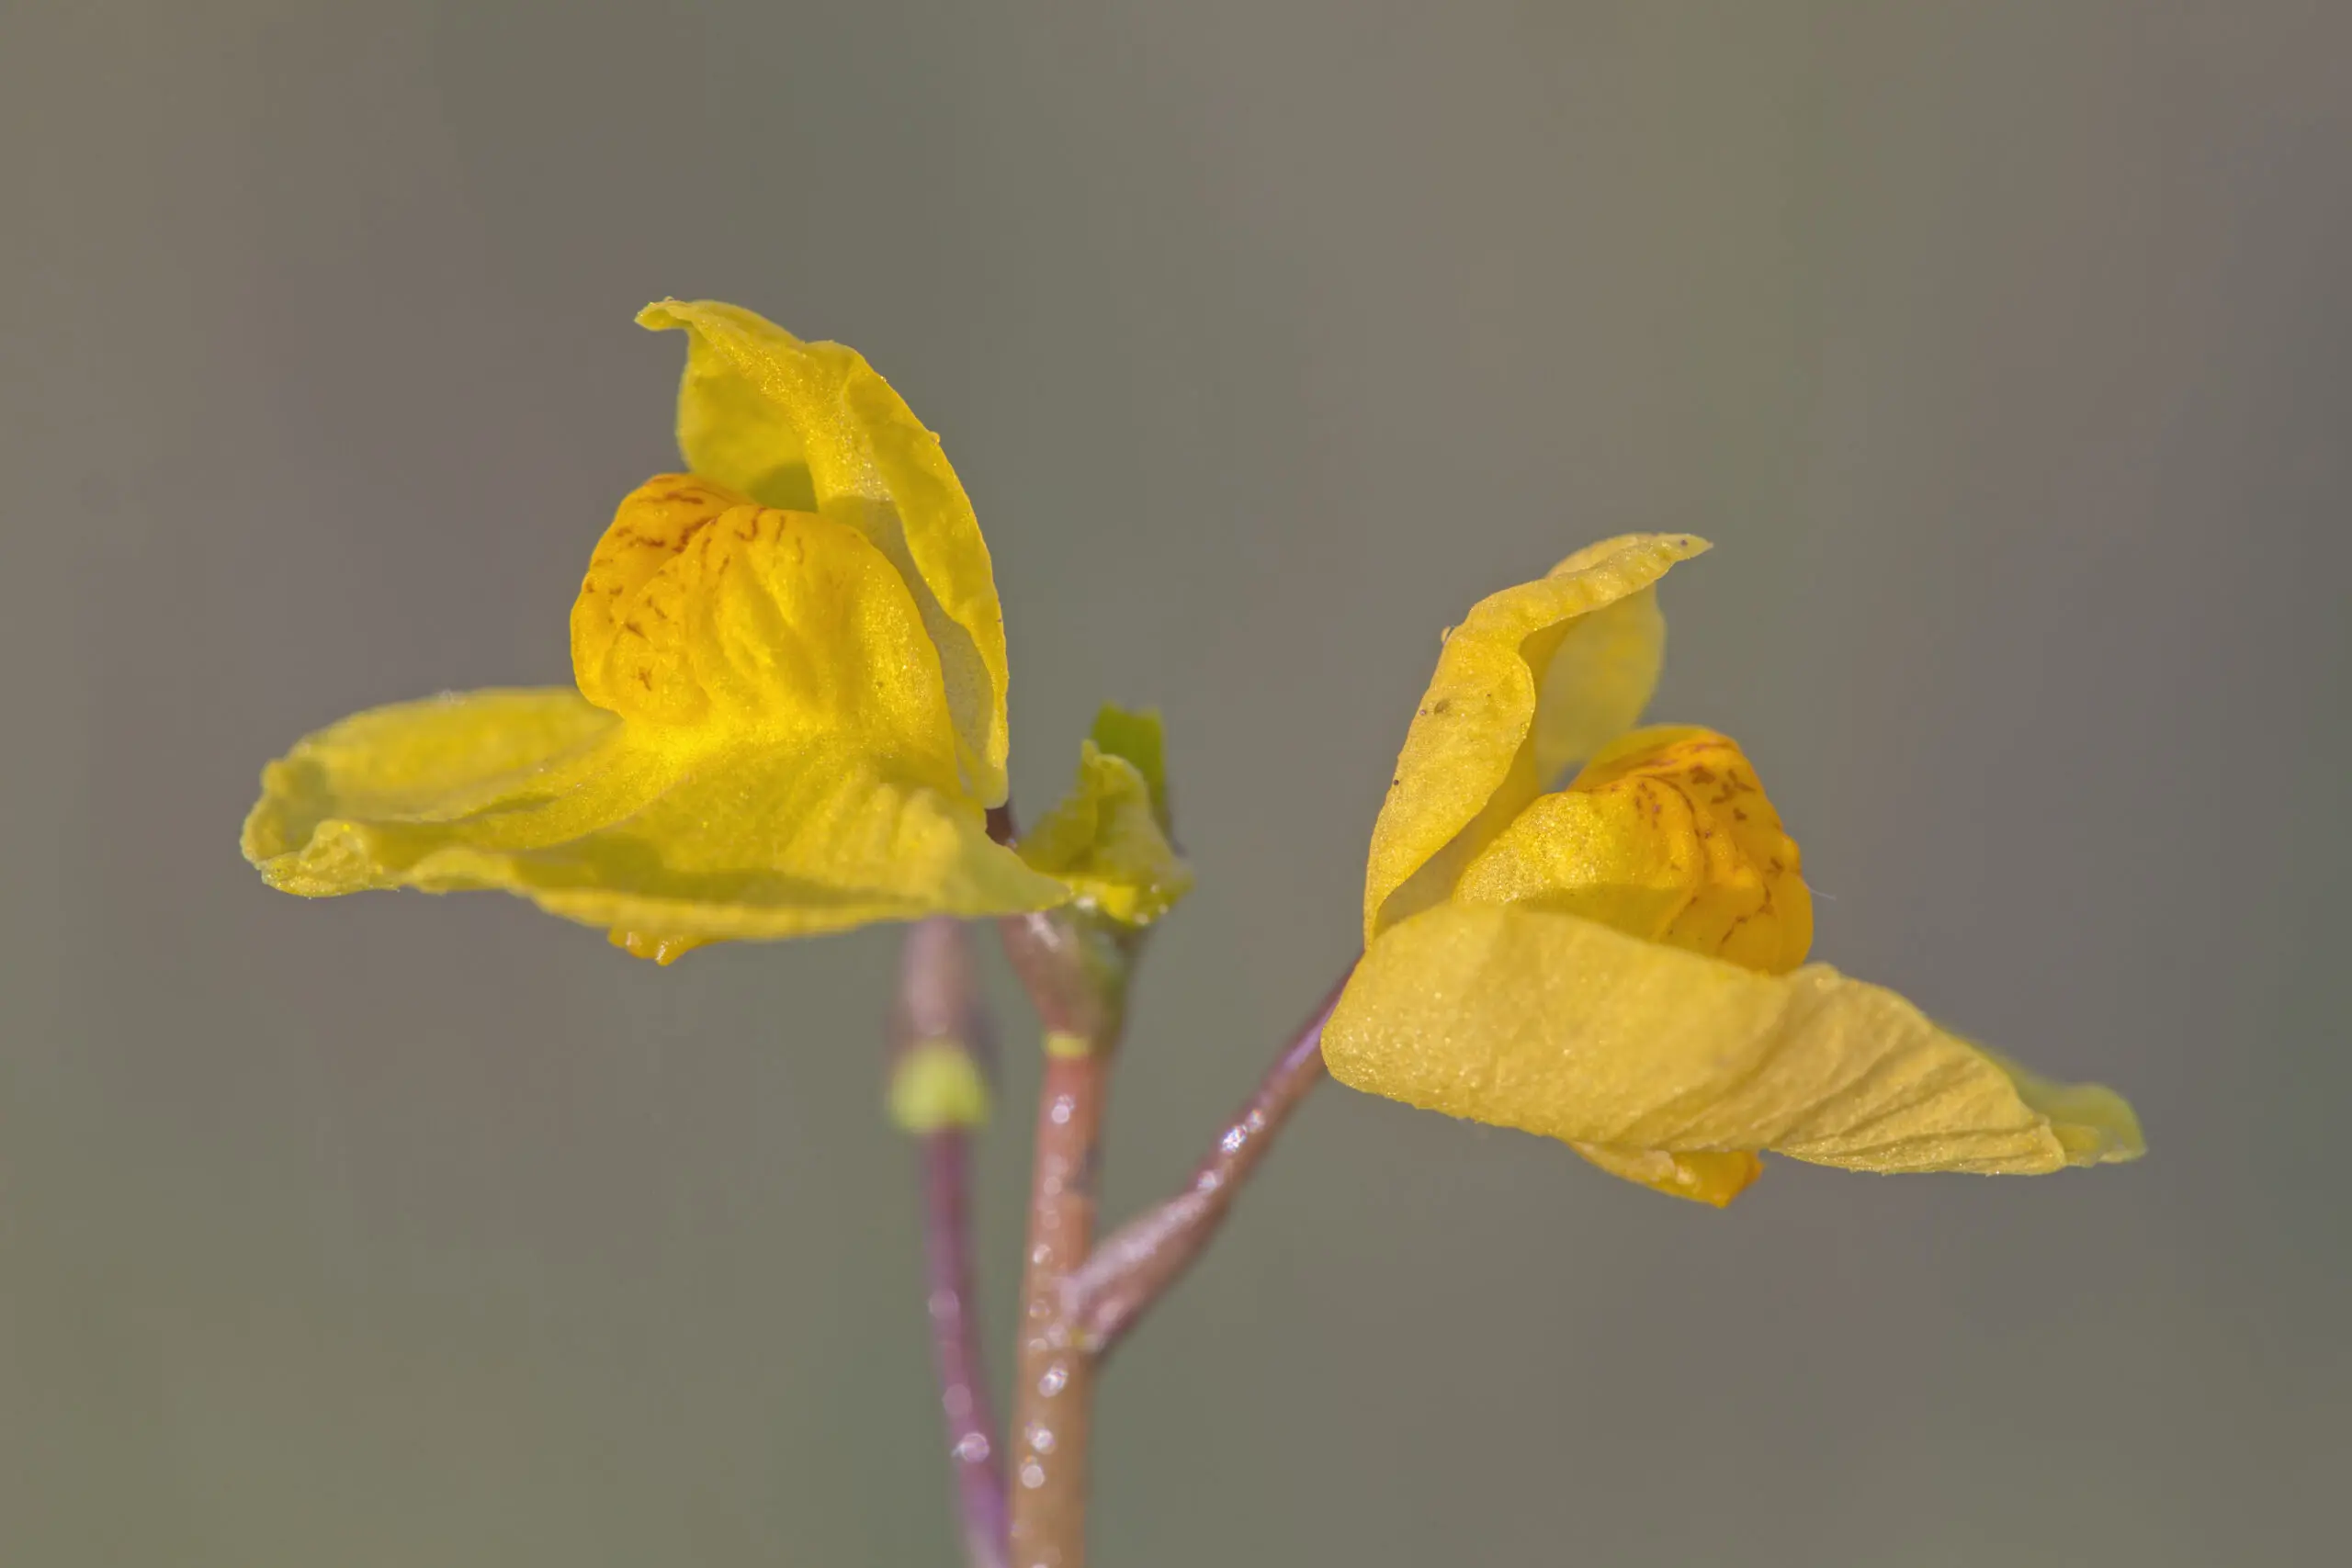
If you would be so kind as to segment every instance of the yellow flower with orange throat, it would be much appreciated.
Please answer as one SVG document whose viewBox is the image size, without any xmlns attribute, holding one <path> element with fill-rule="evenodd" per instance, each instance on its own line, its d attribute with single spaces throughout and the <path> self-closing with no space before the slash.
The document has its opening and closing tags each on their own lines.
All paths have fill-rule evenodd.
<svg viewBox="0 0 2352 1568">
<path fill-rule="evenodd" d="M 2145 1148 L 2131 1107 L 2105 1087 L 2055 1085 L 1935 1024 L 1898 994 L 1806 962 L 1814 922 L 1799 852 L 1739 746 L 1715 731 L 1684 727 L 1634 728 L 1657 678 L 1665 637 L 1655 586 L 1672 566 L 1709 547 L 1689 536 L 1631 536 L 1579 550 L 1544 577 L 1484 599 L 1447 637 L 1372 836 L 1363 908 L 1364 956 L 1322 1033 L 1325 1061 L 1340 1082 L 1416 1106 L 1563 1139 L 1600 1167 L 1668 1193 L 1725 1204 L 1758 1175 L 1762 1152 L 1859 1170 L 2035 1174 L 2137 1157 Z"/>
<path fill-rule="evenodd" d="M 361 713 L 307 738 L 268 768 L 242 836 L 244 852 L 274 887 L 311 897 L 387 887 L 507 890 L 663 962 L 707 941 L 789 937 L 933 915 L 984 917 L 1098 899 L 1130 919 L 1150 919 L 1189 886 L 1136 759 L 1091 742 L 1056 837 L 1029 859 L 990 837 L 986 814 L 1007 797 L 1007 649 L 989 553 L 967 495 L 935 437 L 859 355 L 837 344 L 807 343 L 737 306 L 670 300 L 647 307 L 639 323 L 688 335 L 676 433 L 689 472 L 657 475 L 627 497 L 593 553 L 569 625 L 574 686 L 458 693 Z M 1157 721 L 1126 716 L 1116 733 L 1147 736 L 1158 769 Z"/>
</svg>

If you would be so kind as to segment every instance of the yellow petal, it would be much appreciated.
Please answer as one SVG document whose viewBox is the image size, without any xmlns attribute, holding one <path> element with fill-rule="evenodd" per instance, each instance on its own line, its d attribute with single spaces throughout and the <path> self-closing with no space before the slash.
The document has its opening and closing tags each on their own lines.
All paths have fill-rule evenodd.
<svg viewBox="0 0 2352 1568">
<path fill-rule="evenodd" d="M 2137 1157 L 2144 1149 L 2127 1105 L 2099 1086 L 2060 1088 L 2014 1075 L 2003 1061 L 1938 1028 L 1901 997 L 1816 964 L 1778 977 L 1623 934 L 1576 916 L 1510 908 L 1445 906 L 1393 927 L 1369 949 L 1322 1036 L 1326 1061 L 1340 1082 L 1426 1109 L 1612 1149 L 1729 1155 L 1767 1150 L 1819 1163 L 1875 1171 L 1956 1170 L 2024 1174 Z"/>
<path fill-rule="evenodd" d="M 1069 895 L 988 838 L 978 807 L 919 783 L 833 737 L 779 746 L 723 732 L 700 746 L 622 723 L 568 692 L 483 692 L 365 712 L 306 739 L 264 773 L 264 796 L 247 822 L 243 848 L 274 887 L 313 897 L 386 887 L 507 889 L 569 919 L 617 930 L 630 951 L 655 957 L 699 941 L 793 936 L 934 914 L 984 916 L 1051 907 Z M 537 756 L 525 754 L 526 733 L 542 743 Z"/>
<path fill-rule="evenodd" d="M 608 932 L 608 941 L 632 956 L 650 960 L 663 967 L 675 963 L 688 953 L 711 942 L 714 939 L 679 936 L 616 927 Z"/>
<path fill-rule="evenodd" d="M 697 655 L 724 663 L 710 620 L 720 568 L 708 556 L 710 525 L 738 510 L 755 519 L 761 509 L 741 494 L 692 476 L 659 475 L 626 496 L 595 547 L 570 620 L 574 681 L 590 702 L 620 715 L 666 723 L 693 725 L 711 717 L 711 692 L 696 665 Z M 734 518 L 714 537 L 731 551 L 741 550 Z M 691 634 L 686 623 L 692 615 L 698 626 Z"/>
<path fill-rule="evenodd" d="M 857 529 L 818 515 L 757 507 L 704 483 L 674 478 L 655 480 L 625 502 L 590 568 L 573 618 L 575 668 L 583 694 L 492 693 L 377 710 L 311 738 L 265 774 L 265 797 L 247 828 L 247 851 L 276 886 L 313 895 L 386 886 L 507 888 L 566 917 L 615 929 L 631 952 L 673 956 L 694 940 L 795 935 L 930 914 L 987 915 L 1050 907 L 1069 895 L 987 837 L 981 803 L 964 787 L 933 646 L 904 580 Z"/>
<path fill-rule="evenodd" d="M 1453 896 L 1459 903 L 1506 904 L 1581 916 L 1621 931 L 1773 974 L 1804 962 L 1814 930 L 1809 892 L 1802 879 L 1800 853 L 1736 743 L 1716 732 L 1694 728 L 1660 728 L 1630 733 L 1601 750 L 1566 790 L 1536 799 L 1468 863 Z"/>
<path fill-rule="evenodd" d="M 1163 916 L 1193 886 L 1193 873 L 1166 838 L 1148 778 L 1135 762 L 1083 740 L 1078 776 L 1069 793 L 1022 836 L 1019 851 L 1031 866 L 1069 886 L 1080 904 L 1128 926 L 1148 925 Z M 1158 723 L 1150 718 L 1151 755 L 1157 755 Z"/>
<path fill-rule="evenodd" d="M 1538 702 L 1530 741 L 1533 774 L 1541 787 L 1555 787 L 1566 768 L 1591 757 L 1635 724 L 1650 698 L 1662 667 L 1666 630 L 1652 579 L 1650 585 L 1574 618 L 1560 628 L 1556 644 L 1540 641 L 1527 651 L 1540 660 Z M 1626 567 L 1620 558 L 1628 547 L 1665 545 L 1670 553 L 1655 570 L 1659 577 L 1676 562 L 1710 548 L 1706 541 L 1682 536 L 1626 536 L 1597 542 L 1565 558 L 1545 577 L 1551 582 L 1604 581 Z"/>
<path fill-rule="evenodd" d="M 1763 1164 L 1755 1154 L 1744 1151 L 1729 1153 L 1670 1153 L 1655 1149 L 1632 1150 L 1578 1142 L 1572 1145 L 1580 1156 L 1606 1171 L 1666 1194 L 1724 1208 L 1760 1176 Z"/>
<path fill-rule="evenodd" d="M 1449 634 L 1396 764 L 1394 779 L 1373 834 L 1364 899 L 1365 939 L 1446 897 L 1467 862 L 1551 784 L 1561 768 L 1636 721 L 1657 679 L 1664 629 L 1648 590 L 1672 565 L 1705 550 L 1706 542 L 1686 536 L 1628 536 L 1588 547 L 1561 562 L 1547 578 L 1491 594 Z"/>
<path fill-rule="evenodd" d="M 781 745 L 818 732 L 844 734 L 865 751 L 893 756 L 913 778 L 948 794 L 961 793 L 954 732 L 941 684 L 938 659 L 909 590 L 884 555 L 854 528 L 817 514 L 763 508 L 699 479 L 661 475 L 625 499 L 593 557 L 571 619 L 575 678 L 587 699 L 687 745 L 701 744 L 709 733 L 762 731 Z"/>
<path fill-rule="evenodd" d="M 668 300 L 648 306 L 637 319 L 649 329 L 684 328 L 689 334 L 688 362 L 680 394 L 677 434 L 694 472 L 767 507 L 820 513 L 859 530 L 904 578 L 935 653 L 968 789 L 987 807 L 1005 799 L 1007 661 L 1001 611 L 988 548 L 967 498 L 933 435 L 857 353 L 837 344 L 803 342 L 751 311 L 717 302 Z"/>
<path fill-rule="evenodd" d="M 321 896 L 404 885 L 408 878 L 363 842 L 360 823 L 404 823 L 428 826 L 528 802 L 554 840 L 616 818 L 644 804 L 653 793 L 640 779 L 603 761 L 619 738 L 621 723 L 567 688 L 491 690 L 445 695 L 363 712 L 307 738 L 262 773 L 263 795 L 244 822 L 242 848 L 272 886 L 288 893 Z"/>
</svg>

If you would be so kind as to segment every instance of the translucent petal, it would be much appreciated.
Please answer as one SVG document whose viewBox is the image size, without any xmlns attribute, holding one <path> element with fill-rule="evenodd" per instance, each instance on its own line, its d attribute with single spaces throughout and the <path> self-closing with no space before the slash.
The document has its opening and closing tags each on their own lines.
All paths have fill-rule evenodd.
<svg viewBox="0 0 2352 1568">
<path fill-rule="evenodd" d="M 1442 906 L 1388 930 L 1369 949 L 1323 1034 L 1325 1059 L 1340 1082 L 1426 1109 L 1616 1150 L 1724 1154 L 1769 1150 L 1815 1162 L 1864 1170 L 2032 1173 L 2138 1157 L 2144 1148 L 2129 1106 L 2100 1086 L 2049 1086 L 1934 1025 L 1901 997 L 1815 964 L 1777 977 L 1619 932 L 1580 917 L 1514 908 Z"/>
<path fill-rule="evenodd" d="M 1091 739 L 1082 742 L 1078 776 L 1069 793 L 1023 835 L 1019 850 L 1030 865 L 1071 887 L 1079 901 L 1125 925 L 1147 926 L 1161 917 L 1193 886 L 1193 873 L 1168 840 L 1147 775 L 1125 757 L 1111 754 Z"/>
<path fill-rule="evenodd" d="M 1541 669 L 1537 707 L 1531 737 L 1532 773 L 1541 787 L 1555 787 L 1568 766 L 1591 757 L 1637 722 L 1662 670 L 1666 630 L 1654 583 L 1565 624 Z M 1622 536 L 1587 547 L 1555 565 L 1545 581 L 1581 580 L 1588 571 L 1604 566 L 1632 540 Z M 1703 541 L 1691 540 L 1695 554 L 1708 547 Z M 1539 641 L 1532 651 L 1542 658 L 1546 647 Z"/>
<path fill-rule="evenodd" d="M 1001 610 L 988 550 L 968 500 L 933 435 L 857 353 L 837 344 L 803 342 L 751 311 L 721 303 L 667 300 L 647 307 L 638 320 L 650 329 L 684 328 L 691 340 L 677 417 L 680 445 L 694 472 L 765 506 L 820 513 L 858 529 L 907 582 L 936 654 L 967 787 L 988 807 L 1005 798 L 1007 664 Z"/>
<path fill-rule="evenodd" d="M 967 796 L 949 795 L 836 735 L 802 736 L 780 745 L 770 735 L 719 727 L 682 729 L 616 720 L 571 692 L 488 692 L 433 699 L 360 714 L 306 739 L 264 773 L 264 796 L 246 824 L 243 848 L 273 886 L 312 897 L 383 887 L 507 889 L 564 917 L 614 929 L 654 955 L 661 942 L 791 936 L 933 914 L 990 915 L 1051 907 L 1069 895 L 987 837 L 980 809 Z"/>
<path fill-rule="evenodd" d="M 1365 939 L 1446 897 L 1467 862 L 1551 784 L 1561 767 L 1636 721 L 1657 677 L 1664 628 L 1647 590 L 1673 565 L 1709 547 L 1689 536 L 1627 536 L 1579 550 L 1541 581 L 1509 589 L 1482 600 L 1449 635 L 1400 754 L 1391 786 L 1373 834 L 1364 899 Z"/>
</svg>

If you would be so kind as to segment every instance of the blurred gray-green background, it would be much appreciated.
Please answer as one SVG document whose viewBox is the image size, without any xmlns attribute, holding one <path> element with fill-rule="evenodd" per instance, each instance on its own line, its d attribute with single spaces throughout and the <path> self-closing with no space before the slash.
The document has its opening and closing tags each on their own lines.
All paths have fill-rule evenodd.
<svg viewBox="0 0 2352 1568">
<path fill-rule="evenodd" d="M 1747 739 L 1823 891 L 1818 952 L 2059 1074 L 2105 1077 L 2135 1097 L 2155 1153 L 2139 1167 L 2035 1181 L 1861 1179 L 1781 1163 L 1726 1215 L 1611 1182 L 1557 1148 L 1329 1090 L 1310 1105 L 1215 1255 L 1116 1362 L 1104 1389 L 1096 1555 L 1102 1564 L 2196 1565 L 2324 1560 L 2352 1469 L 2346 724 L 2352 714 L 2352 11 L 2338 4 L 647 6 L 147 4 L 17 5 L 0 30 L 0 656 L 9 675 L 0 935 L 0 1561 L 25 1568 L 947 1563 L 952 1548 L 923 1350 L 910 1162 L 875 1111 L 891 933 L 704 953 L 666 972 L 499 897 L 299 901 L 266 892 L 234 846 L 263 761 L 346 710 L 437 689 L 568 679 L 564 619 L 588 550 L 624 491 L 665 466 L 678 342 L 628 325 L 649 298 L 715 294 L 862 348 L 943 435 L 989 528 L 1012 632 L 1018 793 L 1048 799 L 1098 699 L 1162 705 L 1200 890 L 1157 942 L 1117 1093 L 1106 1188 L 1114 1213 L 1166 1190 L 1351 947 L 1365 833 L 1442 628 L 1479 596 L 1605 533 L 1675 527 L 1720 542 L 1667 590 L 1676 644 L 1658 709 Z M 1032 1054 L 1018 1048 L 985 1173 L 991 1324 L 1006 1340 Z"/>
</svg>

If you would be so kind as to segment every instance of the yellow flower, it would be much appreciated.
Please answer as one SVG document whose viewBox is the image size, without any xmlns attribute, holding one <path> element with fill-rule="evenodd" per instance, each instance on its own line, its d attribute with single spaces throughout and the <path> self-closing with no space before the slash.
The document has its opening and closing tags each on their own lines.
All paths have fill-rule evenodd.
<svg viewBox="0 0 2352 1568">
<path fill-rule="evenodd" d="M 640 325 L 688 333 L 677 429 L 690 474 L 657 476 L 626 498 L 593 554 L 570 624 L 576 687 L 460 693 L 363 712 L 307 738 L 263 773 L 263 795 L 244 824 L 243 850 L 273 887 L 311 897 L 385 887 L 506 889 L 565 918 L 610 928 L 614 942 L 662 962 L 709 940 L 786 937 L 934 914 L 980 916 L 1050 908 L 1069 891 L 989 838 L 984 814 L 1005 798 L 1007 656 L 989 553 L 968 501 L 933 436 L 861 356 L 840 344 L 803 343 L 753 313 L 725 304 L 663 301 L 639 314 Z"/>
<path fill-rule="evenodd" d="M 1322 1035 L 1326 1061 L 1340 1081 L 1417 1106 L 1565 1139 L 1603 1168 L 1677 1195 L 1725 1204 L 1758 1174 L 1758 1151 L 1862 1170 L 2030 1173 L 2134 1158 L 2145 1148 L 2130 1106 L 2104 1087 L 2053 1085 L 1937 1026 L 1899 995 L 1804 962 L 1813 919 L 1798 852 L 1737 745 L 1713 731 L 1683 728 L 1632 731 L 1659 671 L 1664 633 L 1653 586 L 1671 566 L 1709 547 L 1687 536 L 1631 536 L 1587 547 L 1540 580 L 1489 596 L 1448 637 L 1372 838 L 1364 905 L 1365 955 Z M 1563 789 L 1552 784 L 1577 760 L 1587 764 Z"/>
</svg>

